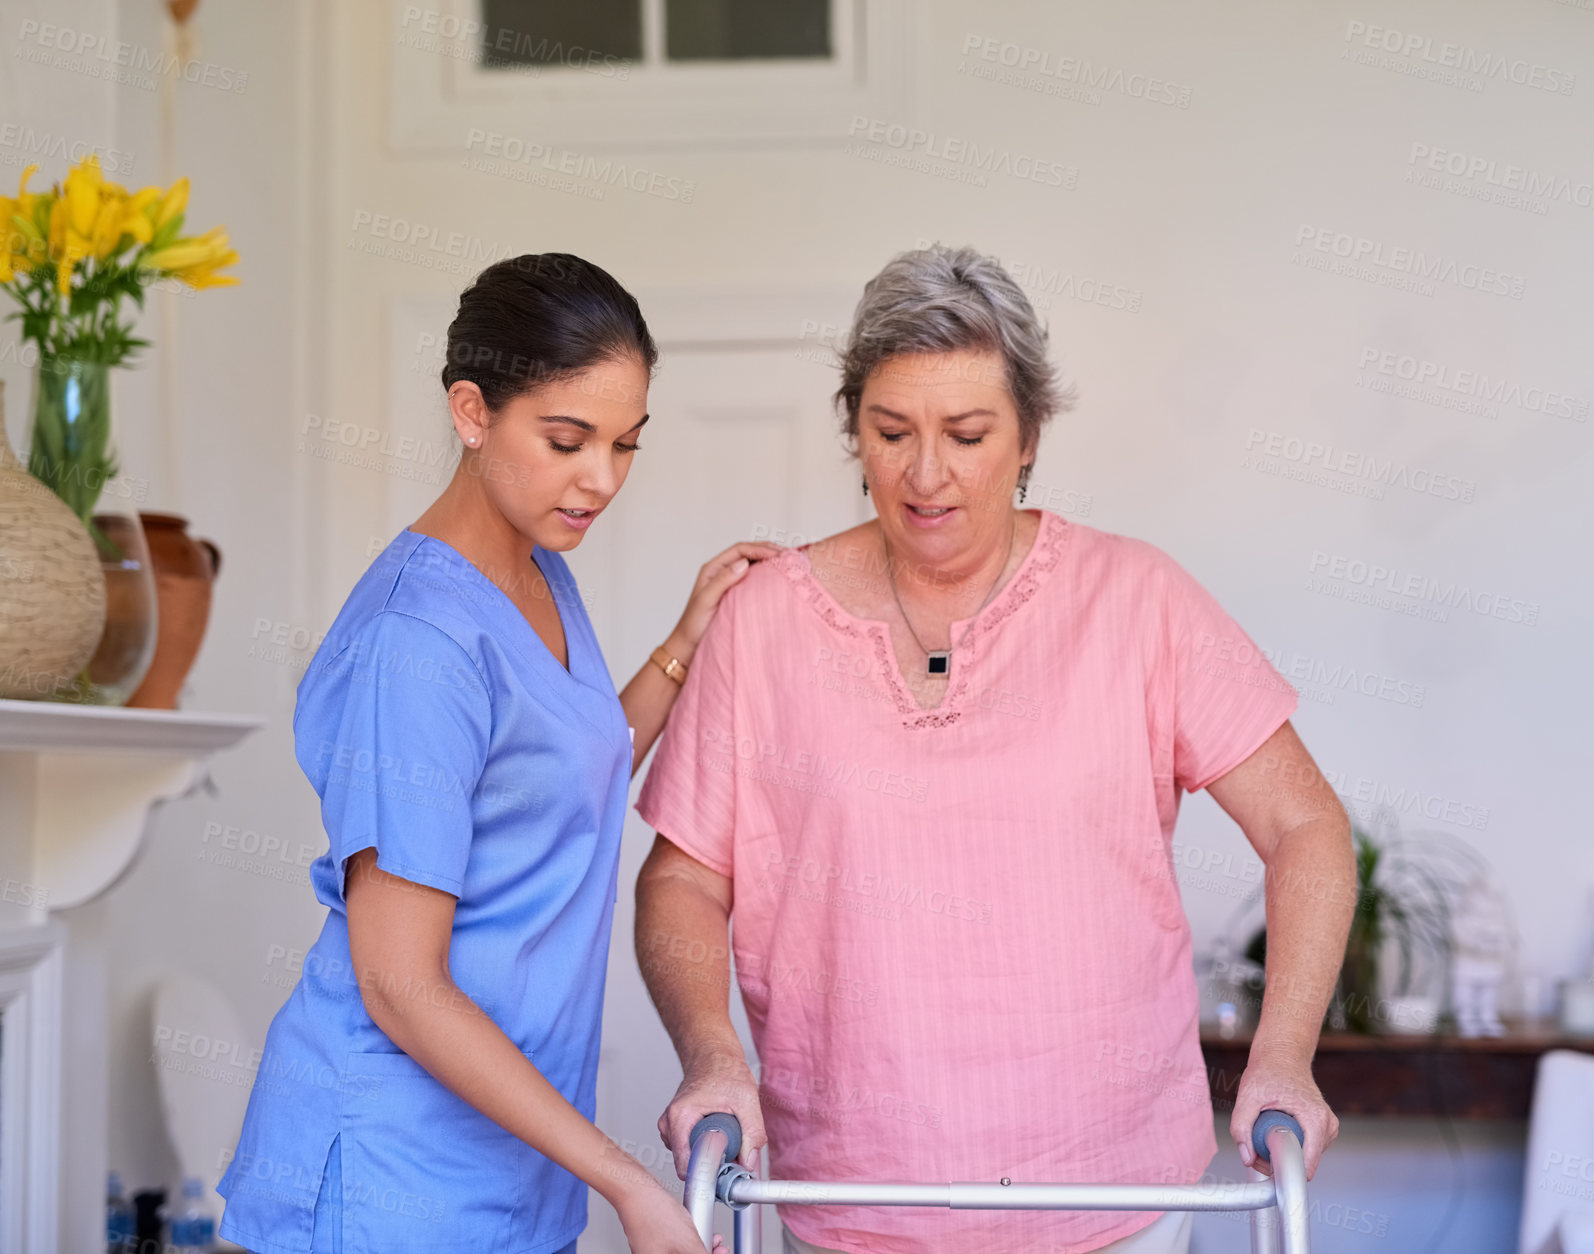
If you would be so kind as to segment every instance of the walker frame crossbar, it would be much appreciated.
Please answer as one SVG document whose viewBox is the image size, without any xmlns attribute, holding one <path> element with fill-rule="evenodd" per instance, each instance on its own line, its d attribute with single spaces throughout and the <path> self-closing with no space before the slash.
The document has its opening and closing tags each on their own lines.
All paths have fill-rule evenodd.
<svg viewBox="0 0 1594 1254">
<path fill-rule="evenodd" d="M 760 1254 L 760 1208 L 761 1204 L 943 1207 L 953 1209 L 1068 1210 L 1250 1211 L 1252 1254 L 1309 1254 L 1308 1213 L 1302 1130 L 1295 1119 L 1281 1110 L 1264 1110 L 1253 1125 L 1252 1145 L 1258 1159 L 1273 1165 L 1271 1178 L 1256 1170 L 1251 1182 L 1179 1185 L 1014 1183 L 1009 1181 L 932 1184 L 872 1182 L 765 1181 L 734 1162 L 741 1145 L 741 1127 L 733 1115 L 716 1113 L 701 1119 L 690 1134 L 691 1151 L 683 1198 L 706 1249 L 711 1248 L 715 1202 L 722 1202 L 734 1211 L 733 1254 Z"/>
</svg>

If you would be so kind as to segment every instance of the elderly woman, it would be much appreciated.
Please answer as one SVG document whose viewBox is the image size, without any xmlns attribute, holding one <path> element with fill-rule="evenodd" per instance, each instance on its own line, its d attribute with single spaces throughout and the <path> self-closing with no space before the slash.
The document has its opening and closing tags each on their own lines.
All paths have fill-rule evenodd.
<svg viewBox="0 0 1594 1254">
<path fill-rule="evenodd" d="M 1044 422 L 1071 403 L 1048 362 L 1046 336 L 1019 287 L 990 257 L 941 247 L 901 254 L 866 286 L 848 342 L 838 397 L 875 519 L 756 566 L 727 596 L 701 645 L 636 807 L 659 835 L 638 880 L 637 946 L 644 976 L 680 1056 L 685 1076 L 659 1127 L 684 1175 L 688 1130 L 705 1112 L 731 1110 L 743 1124 L 746 1165 L 767 1142 L 775 1178 L 1191 1183 L 1204 1175 L 1217 1147 L 1199 1040 L 1190 933 L 1172 871 L 1171 839 L 1182 793 L 1207 788 L 1267 864 L 1268 989 L 1229 1127 L 1245 1162 L 1255 1114 L 1278 1106 L 1302 1122 L 1309 1175 L 1338 1129 L 1309 1068 L 1340 960 L 1356 884 L 1347 816 L 1288 722 L 1298 697 L 1208 592 L 1156 546 L 1013 504 L 1022 500 Z M 787 1250 L 917 1254 L 952 1250 L 1183 1251 L 1190 1216 L 1144 1212 L 987 1212 L 808 1206 L 783 1209 Z M 734 962 L 761 1068 L 755 1082 L 728 1014 L 728 928 L 734 908 Z"/>
</svg>

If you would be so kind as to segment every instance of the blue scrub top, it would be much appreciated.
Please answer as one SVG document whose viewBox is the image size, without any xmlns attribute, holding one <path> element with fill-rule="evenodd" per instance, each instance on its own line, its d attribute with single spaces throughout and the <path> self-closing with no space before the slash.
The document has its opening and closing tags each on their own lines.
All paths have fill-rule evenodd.
<svg viewBox="0 0 1594 1254">
<path fill-rule="evenodd" d="M 394 1044 L 367 1015 L 352 968 L 343 890 L 344 864 L 353 853 L 374 846 L 379 868 L 457 896 L 448 963 L 455 982 L 588 1120 L 594 1117 L 602 999 L 632 756 L 627 723 L 572 576 L 559 554 L 534 550 L 564 624 L 570 669 L 561 665 L 507 595 L 448 544 L 406 529 L 393 540 L 352 591 L 297 689 L 295 755 L 318 794 L 330 849 L 310 868 L 314 891 L 329 913 L 292 992 L 269 1029 L 236 1152 L 217 1190 L 228 1200 L 219 1234 L 253 1251 L 295 1254 L 331 1247 L 328 1232 L 314 1233 L 316 1215 L 338 1214 L 340 1246 L 349 1254 L 541 1254 L 567 1246 L 585 1226 L 587 1186 L 454 1095 Z M 330 1154 L 341 1178 L 341 1199 L 320 1196 Z"/>
</svg>

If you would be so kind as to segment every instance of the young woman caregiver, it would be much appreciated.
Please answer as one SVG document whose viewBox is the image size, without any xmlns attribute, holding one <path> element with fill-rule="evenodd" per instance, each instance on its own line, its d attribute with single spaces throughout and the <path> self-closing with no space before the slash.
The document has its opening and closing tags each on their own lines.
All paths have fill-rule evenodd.
<svg viewBox="0 0 1594 1254">
<path fill-rule="evenodd" d="M 633 1252 L 675 1254 L 702 1250 L 681 1202 L 593 1125 L 603 987 L 629 778 L 659 733 L 720 597 L 776 545 L 737 544 L 703 566 L 679 624 L 618 697 L 562 552 L 574 548 L 624 483 L 645 424 L 648 383 L 658 354 L 634 298 L 603 270 L 567 253 L 510 258 L 485 269 L 461 298 L 442 375 L 463 460 L 443 495 L 392 542 L 356 584 L 296 691 L 295 755 L 318 794 L 331 849 L 311 866 L 314 891 L 329 913 L 292 992 L 270 1027 L 236 1153 L 218 1189 L 228 1199 L 220 1235 L 268 1254 L 541 1254 L 575 1250 L 591 1186 L 616 1207 Z"/>
</svg>

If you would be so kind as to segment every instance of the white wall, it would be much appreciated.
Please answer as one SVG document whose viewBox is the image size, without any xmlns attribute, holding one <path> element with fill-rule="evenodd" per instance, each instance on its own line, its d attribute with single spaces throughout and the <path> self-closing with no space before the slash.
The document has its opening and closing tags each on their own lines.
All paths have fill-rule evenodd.
<svg viewBox="0 0 1594 1254">
<path fill-rule="evenodd" d="M 320 632 L 422 484 L 313 457 L 328 418 L 382 432 L 396 413 L 433 415 L 438 440 L 448 433 L 429 363 L 416 359 L 406 309 L 446 309 L 467 277 L 361 251 L 360 213 L 396 216 L 515 251 L 566 250 L 594 258 L 639 292 L 856 289 L 894 252 L 924 238 L 973 243 L 1007 260 L 1050 321 L 1056 355 L 1079 385 L 1081 404 L 1043 442 L 1036 495 L 1083 522 L 1158 542 L 1193 571 L 1263 646 L 1305 666 L 1352 668 L 1425 693 L 1421 705 L 1315 686 L 1295 719 L 1304 740 L 1350 795 L 1401 797 L 1436 815 L 1406 820 L 1465 838 L 1493 864 L 1517 914 L 1522 968 L 1556 979 L 1587 959 L 1594 927 L 1585 813 L 1575 784 L 1589 769 L 1589 474 L 1594 216 L 1587 138 L 1594 79 L 1594 9 L 1553 0 L 1181 4 L 927 1 L 896 35 L 916 67 L 899 112 L 882 118 L 1077 170 L 1073 191 L 995 174 L 976 187 L 849 154 L 846 126 L 810 141 L 601 147 L 696 186 L 691 204 L 612 188 L 598 201 L 463 169 L 463 143 L 419 153 L 391 142 L 389 99 L 400 8 L 373 0 L 259 6 L 205 0 L 195 24 L 201 59 L 249 75 L 242 93 L 185 83 L 177 93 L 175 169 L 194 178 L 193 222 L 225 221 L 243 255 L 241 288 L 180 300 L 164 358 L 120 383 L 129 457 L 141 459 L 160 504 L 187 514 L 226 554 L 209 635 L 186 700 L 196 708 L 266 712 L 272 726 L 215 766 L 220 793 L 168 806 L 142 863 L 95 911 L 114 948 L 107 976 L 121 1051 L 112 1073 L 112 1157 L 140 1184 L 172 1173 L 149 1084 L 146 1000 L 160 970 L 191 969 L 228 988 L 258 1037 L 292 981 L 283 952 L 308 945 L 321 917 L 291 861 L 321 839 L 312 795 L 294 767 L 288 730 L 294 684 L 312 649 L 270 646 Z M 1386 1239 L 1331 1227 L 1320 1249 L 1423 1249 L 1451 1191 L 1450 1161 L 1436 1125 L 1354 1124 L 1322 1168 L 1321 1196 L 1386 1215 Z M 12 81 L 0 93 L 33 121 L 135 152 L 134 182 L 158 179 L 158 92 L 119 86 L 112 133 L 102 104 L 78 113 L 89 79 L 69 71 Z M 1462 1129 L 1464 1200 L 1445 1250 L 1507 1249 L 1521 1173 L 1520 1129 Z M 1379 389 L 1382 353 L 1571 396 L 1576 420 L 1502 402 L 1492 417 Z M 1100 88 L 1095 103 L 993 81 L 1005 44 L 1187 87 L 1187 108 Z M 1345 474 L 1302 481 L 1300 462 L 1244 463 L 1276 433 L 1468 484 L 1465 502 L 1393 486 L 1370 498 Z M 1418 599 L 1380 608 L 1346 598 L 1368 589 L 1345 580 L 1307 587 L 1343 559 L 1505 599 L 1504 619 Z M 1419 145 L 1567 180 L 1568 197 L 1495 204 L 1486 176 L 1426 187 Z M 1477 91 L 1413 74 L 1443 43 L 1577 77 L 1570 96 L 1491 77 Z M 1312 269 L 1336 235 L 1455 262 L 1457 278 L 1403 291 L 1399 262 L 1352 275 Z M 265 875 L 205 861 L 207 825 L 232 826 L 280 842 L 290 856 Z M 1247 857 L 1244 840 L 1205 796 L 1188 800 L 1178 838 L 1195 860 Z M 1219 869 L 1185 884 L 1198 942 L 1226 925 L 1241 872 Z M 86 7 L 83 25 L 160 47 L 154 4 Z M 655 1036 L 617 1063 L 643 1090 L 668 1086 L 674 1064 Z M 637 999 L 622 890 L 614 996 Z M 1415 40 L 1410 60 L 1377 53 L 1359 41 L 1374 24 Z M 0 356 L 20 434 L 27 374 Z M 1520 296 L 1469 289 L 1475 266 L 1504 274 Z M 593 607 L 607 644 L 621 636 L 621 606 L 606 598 Z M 422 67 L 402 91 L 430 91 L 444 58 Z M 1197 1242 L 1215 1251 L 1225 1229 L 1203 1219 Z M 2 30 L 36 8 L 6 0 Z M 830 379 L 815 369 L 812 402 L 820 410 Z M 651 1110 L 623 1112 L 626 1126 L 651 1124 Z M 648 835 L 631 825 L 628 867 Z"/>
</svg>

